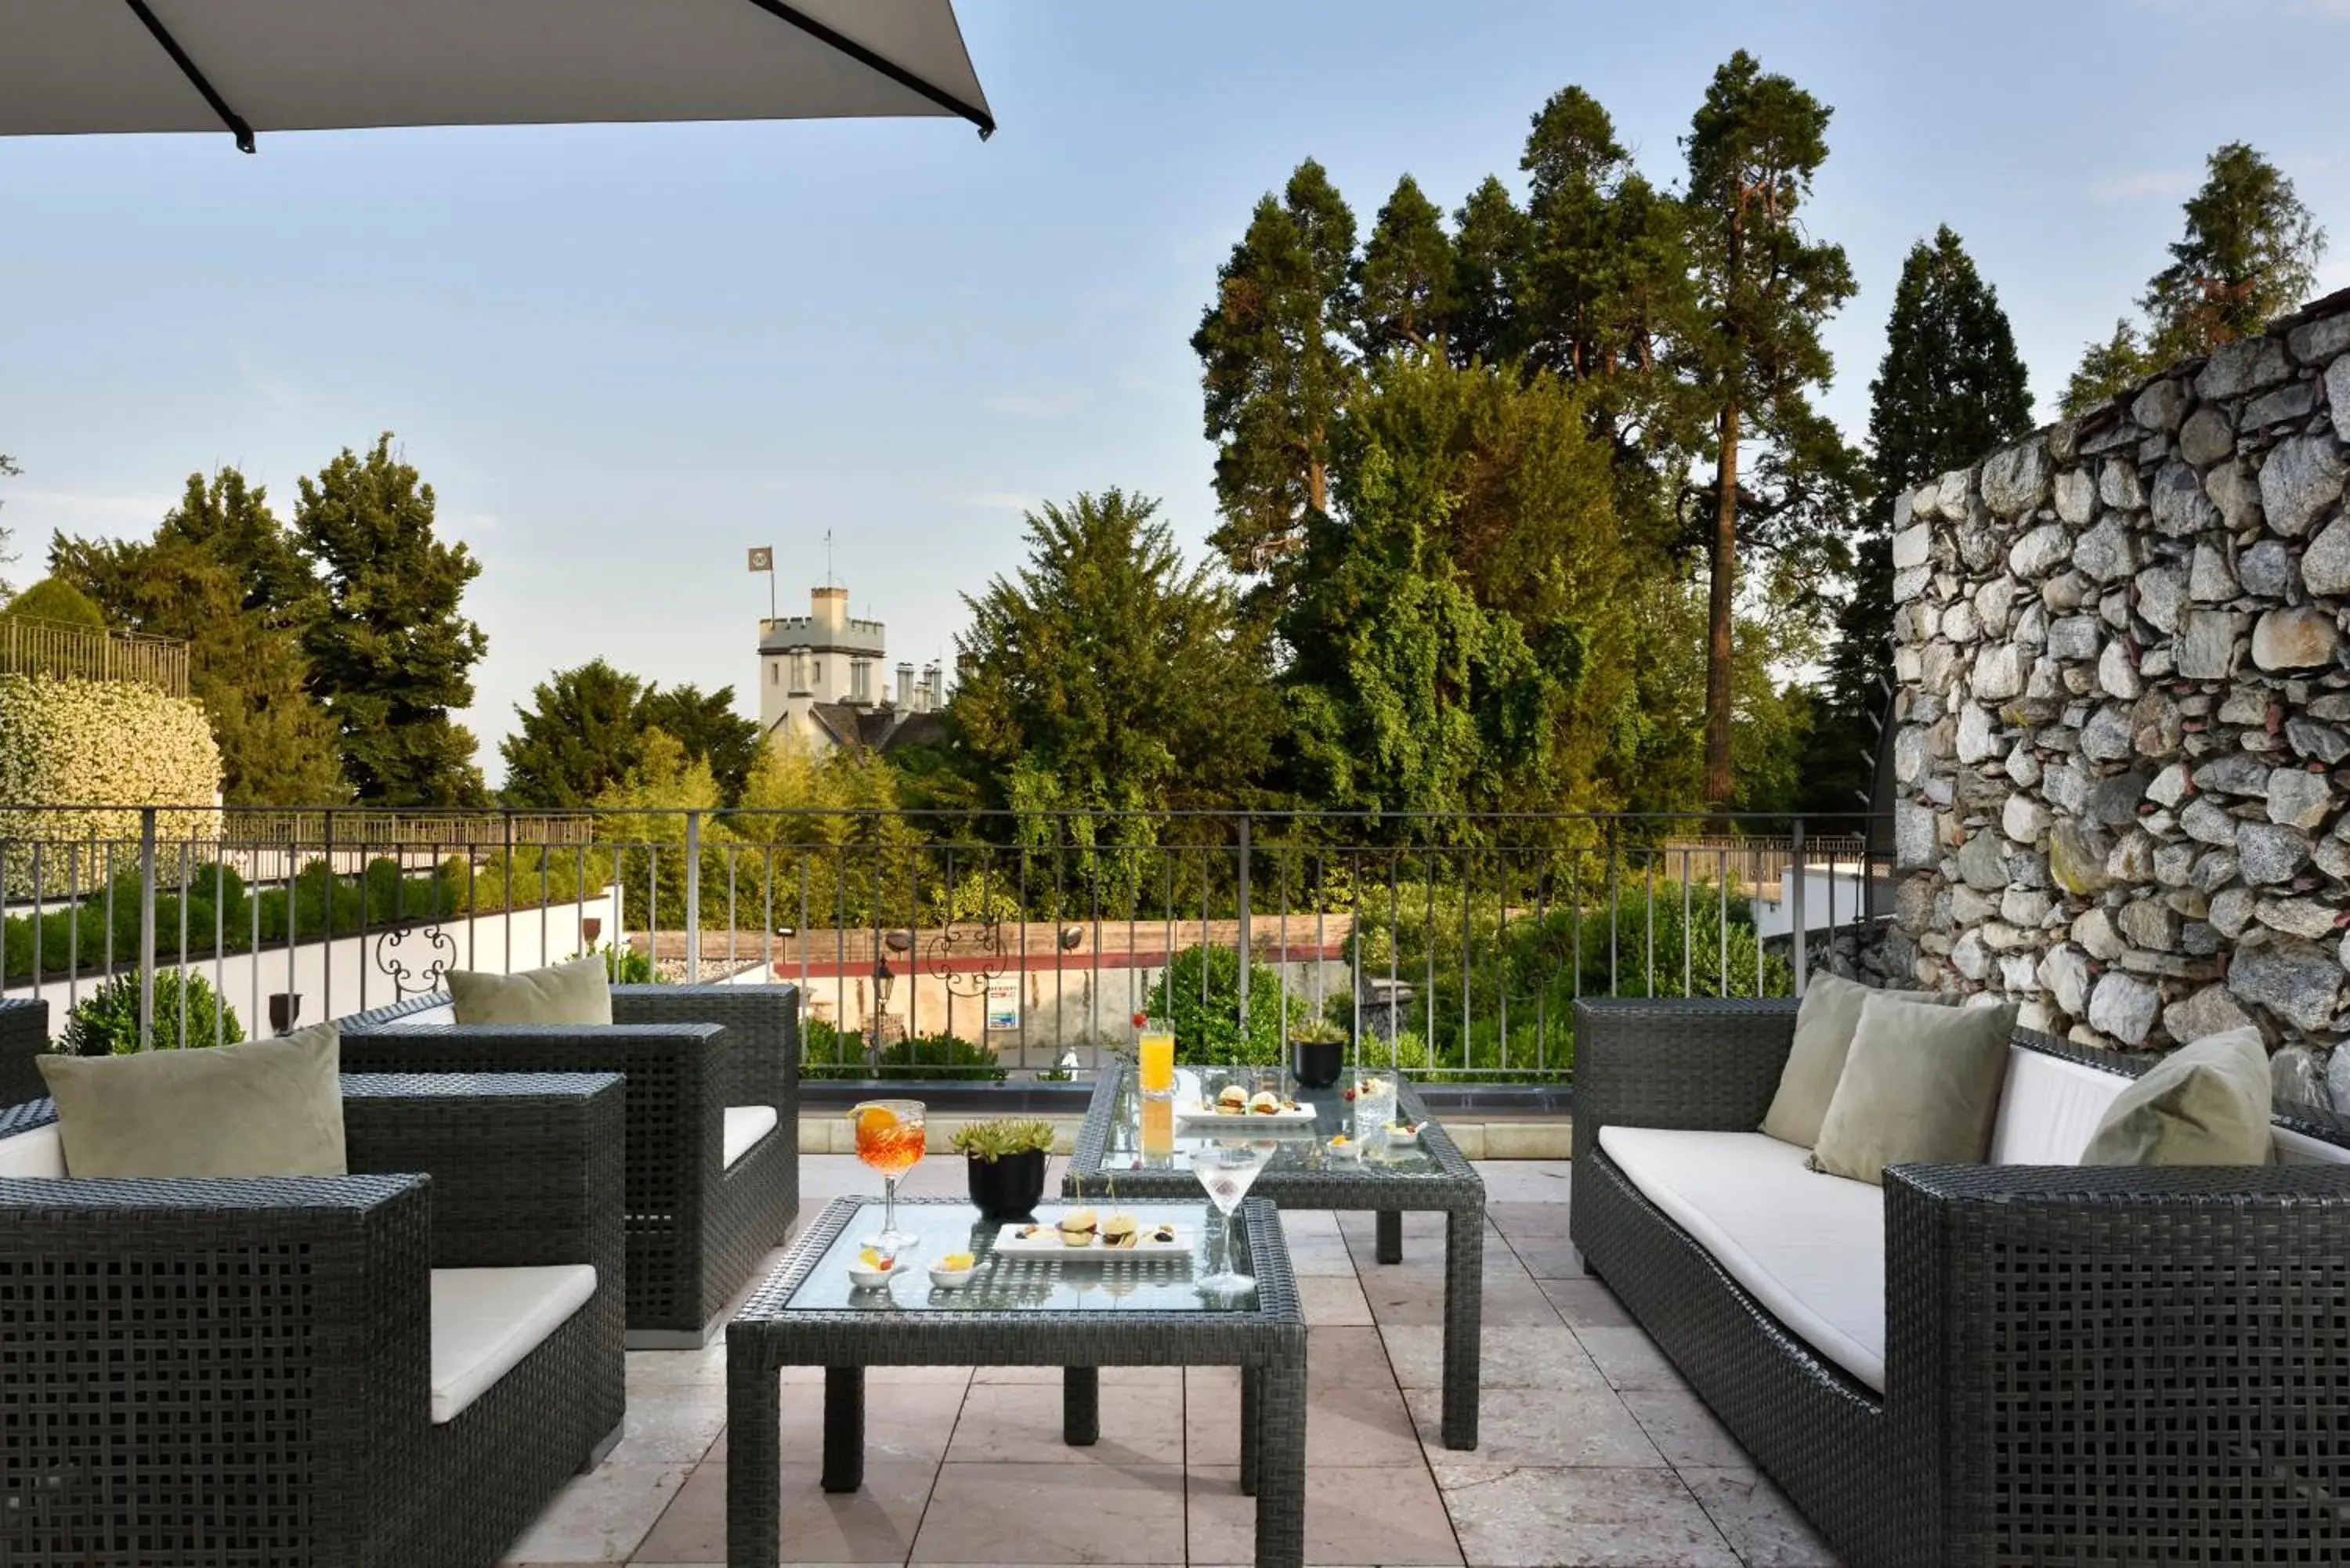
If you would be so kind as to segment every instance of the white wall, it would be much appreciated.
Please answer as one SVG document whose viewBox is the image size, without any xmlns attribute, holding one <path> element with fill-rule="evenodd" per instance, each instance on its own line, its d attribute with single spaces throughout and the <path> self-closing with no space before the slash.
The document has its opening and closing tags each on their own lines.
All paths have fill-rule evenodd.
<svg viewBox="0 0 2350 1568">
<path fill-rule="evenodd" d="M 250 1038 L 269 1035 L 268 997 L 289 990 L 302 996 L 297 1026 L 390 1003 L 405 995 L 436 988 L 426 975 L 431 969 L 525 970 L 569 959 L 583 951 L 582 920 L 600 920 L 600 942 L 610 944 L 620 931 L 621 898 L 618 888 L 579 901 L 452 920 L 438 928 L 438 945 L 425 929 L 299 943 L 290 951 L 282 945 L 250 953 L 192 961 L 188 967 L 219 988 Z M 75 983 L 58 976 L 6 988 L 7 998 L 43 996 L 50 1002 L 50 1032 L 60 1033 L 73 1001 L 104 981 L 104 974 L 92 969 Z M 397 966 L 408 970 L 404 980 L 390 971 Z"/>
</svg>

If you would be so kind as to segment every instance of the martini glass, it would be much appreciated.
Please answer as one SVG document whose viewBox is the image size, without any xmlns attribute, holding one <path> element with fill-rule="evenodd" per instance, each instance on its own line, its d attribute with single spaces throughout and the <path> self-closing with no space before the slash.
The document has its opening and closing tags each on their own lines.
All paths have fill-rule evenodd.
<svg viewBox="0 0 2350 1568">
<path fill-rule="evenodd" d="M 856 1151 L 859 1160 L 883 1176 L 885 1191 L 882 1231 L 868 1240 L 869 1245 L 888 1257 L 911 1246 L 916 1239 L 896 1227 L 894 1205 L 898 1181 L 922 1158 L 925 1149 L 925 1106 L 920 1101 L 890 1099 L 862 1102 L 852 1110 L 856 1131 Z"/>
<path fill-rule="evenodd" d="M 1236 1294 L 1254 1289 L 1254 1278 L 1234 1272 L 1230 1262 L 1230 1235 L 1233 1215 L 1259 1173 L 1267 1163 L 1276 1146 L 1266 1140 L 1212 1139 L 1191 1150 L 1189 1158 L 1205 1190 L 1224 1219 L 1211 1272 L 1197 1282 L 1201 1293 L 1216 1295 Z"/>
</svg>

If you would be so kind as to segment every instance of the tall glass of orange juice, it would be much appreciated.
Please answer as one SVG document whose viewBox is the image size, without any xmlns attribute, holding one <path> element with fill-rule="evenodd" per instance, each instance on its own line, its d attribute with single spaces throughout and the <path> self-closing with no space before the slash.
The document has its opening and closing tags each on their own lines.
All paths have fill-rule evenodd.
<svg viewBox="0 0 2350 1568">
<path fill-rule="evenodd" d="M 1137 1013 L 1139 1088 L 1147 1100 L 1169 1100 L 1173 1097 L 1175 1038 L 1170 1024 L 1149 1020 L 1146 1014 Z"/>
<path fill-rule="evenodd" d="M 894 1200 L 899 1179 L 922 1158 L 925 1149 L 925 1106 L 920 1101 L 891 1099 L 863 1102 L 851 1110 L 856 1134 L 856 1151 L 860 1160 L 884 1176 L 885 1196 L 882 1231 L 868 1239 L 868 1244 L 885 1254 L 893 1255 L 916 1239 L 896 1228 Z"/>
<path fill-rule="evenodd" d="M 1170 1167 L 1174 1151 L 1174 1118 L 1171 1099 L 1145 1100 L 1140 1106 L 1140 1150 L 1146 1164 L 1154 1167 Z"/>
</svg>

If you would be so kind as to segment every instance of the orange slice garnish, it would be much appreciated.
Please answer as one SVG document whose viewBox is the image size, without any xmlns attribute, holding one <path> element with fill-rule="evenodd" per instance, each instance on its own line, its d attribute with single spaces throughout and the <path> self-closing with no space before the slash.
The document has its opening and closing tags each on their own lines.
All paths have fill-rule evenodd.
<svg viewBox="0 0 2350 1568">
<path fill-rule="evenodd" d="M 869 1139 L 887 1136 L 898 1124 L 898 1117 L 886 1107 L 873 1106 L 858 1113 L 857 1123 L 858 1136 L 861 1138 Z"/>
</svg>

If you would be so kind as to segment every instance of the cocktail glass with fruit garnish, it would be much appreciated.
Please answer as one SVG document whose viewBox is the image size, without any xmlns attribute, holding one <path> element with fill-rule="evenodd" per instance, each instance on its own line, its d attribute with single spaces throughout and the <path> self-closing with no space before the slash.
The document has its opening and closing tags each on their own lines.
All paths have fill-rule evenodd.
<svg viewBox="0 0 2350 1568">
<path fill-rule="evenodd" d="M 1222 1244 L 1211 1262 L 1211 1272 L 1198 1282 L 1200 1291 L 1213 1295 L 1237 1294 L 1254 1289 L 1254 1278 L 1235 1272 L 1230 1262 L 1230 1232 L 1235 1210 L 1278 1146 L 1271 1141 L 1218 1137 L 1190 1150 L 1190 1162 L 1211 1199 L 1223 1216 L 1224 1222 L 1218 1233 Z"/>
<path fill-rule="evenodd" d="M 914 1100 L 890 1099 L 862 1102 L 850 1112 L 854 1122 L 857 1155 L 863 1163 L 880 1173 L 884 1179 L 883 1230 L 868 1240 L 874 1249 L 891 1256 L 911 1245 L 916 1238 L 897 1229 L 894 1202 L 899 1180 L 921 1159 L 925 1152 L 924 1104 Z"/>
</svg>

